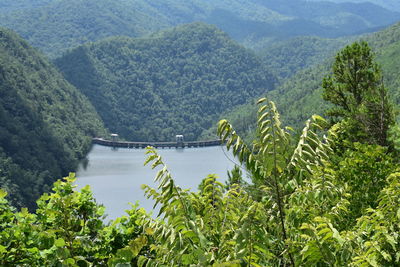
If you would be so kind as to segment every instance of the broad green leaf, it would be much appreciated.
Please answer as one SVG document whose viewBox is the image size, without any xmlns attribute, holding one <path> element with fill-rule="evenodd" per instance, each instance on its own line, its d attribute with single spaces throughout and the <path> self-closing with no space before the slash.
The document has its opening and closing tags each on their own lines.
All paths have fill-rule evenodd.
<svg viewBox="0 0 400 267">
<path fill-rule="evenodd" d="M 0 198 L 5 198 L 6 197 L 8 193 L 4 190 L 0 188 Z"/>
<path fill-rule="evenodd" d="M 61 247 L 65 246 L 65 242 L 64 239 L 60 238 L 56 240 L 55 239 L 54 245 L 58 247 Z"/>
</svg>

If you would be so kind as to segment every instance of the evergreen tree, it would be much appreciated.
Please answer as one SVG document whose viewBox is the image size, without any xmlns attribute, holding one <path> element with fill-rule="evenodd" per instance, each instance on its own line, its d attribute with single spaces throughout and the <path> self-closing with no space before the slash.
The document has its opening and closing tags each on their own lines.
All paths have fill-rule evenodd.
<svg viewBox="0 0 400 267">
<path fill-rule="evenodd" d="M 388 146 L 387 135 L 388 130 L 394 122 L 394 117 L 390 101 L 388 100 L 387 91 L 383 83 L 381 69 L 374 60 L 374 55 L 370 47 L 364 40 L 345 47 L 344 49 L 337 54 L 336 59 L 333 65 L 333 74 L 325 78 L 322 85 L 324 90 L 323 97 L 326 101 L 332 102 L 335 106 L 327 112 L 335 122 L 339 119 L 344 119 L 342 124 L 345 128 L 346 136 L 352 136 L 351 141 L 357 141 L 385 146 Z"/>
</svg>

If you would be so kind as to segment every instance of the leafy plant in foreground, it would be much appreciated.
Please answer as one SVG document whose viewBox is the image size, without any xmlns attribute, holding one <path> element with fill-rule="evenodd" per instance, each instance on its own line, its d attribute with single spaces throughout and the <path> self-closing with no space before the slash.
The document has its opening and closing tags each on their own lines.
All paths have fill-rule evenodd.
<svg viewBox="0 0 400 267">
<path fill-rule="evenodd" d="M 54 265 L 71 266 L 291 266 L 395 266 L 399 264 L 400 225 L 399 220 L 400 201 L 399 176 L 384 148 L 378 146 L 360 145 L 358 151 L 351 151 L 342 158 L 343 171 L 332 166 L 337 161 L 332 161 L 331 139 L 322 135 L 326 123 L 321 117 L 315 116 L 308 120 L 296 146 L 292 146 L 289 129 L 281 127 L 278 113 L 273 103 L 261 98 L 258 116 L 258 136 L 251 149 L 246 145 L 226 120 L 219 123 L 219 133 L 253 179 L 251 186 L 236 184 L 238 171 L 228 187 L 218 182 L 216 175 L 210 175 L 202 181 L 198 193 L 185 190 L 176 185 L 162 159 L 152 147 L 147 150 L 148 158 L 146 162 L 158 169 L 156 179 L 158 189 L 143 186 L 147 196 L 154 199 L 159 209 L 159 216 L 153 217 L 135 205 L 126 215 L 106 225 L 102 222 L 104 208 L 96 203 L 88 187 L 83 188 L 80 193 L 75 190 L 73 175 L 54 184 L 53 193 L 43 195 L 39 200 L 37 214 L 31 214 L 26 209 L 16 212 L 5 200 L 5 192 L 0 190 L 0 265 L 50 266 Z M 363 196 L 352 191 L 357 186 L 369 194 L 368 201 L 379 196 L 372 204 L 357 208 L 363 200 Z M 379 194 L 370 183 L 376 175 L 380 175 L 379 180 L 385 180 Z M 351 179 L 360 175 L 366 178 L 366 183 Z"/>
</svg>

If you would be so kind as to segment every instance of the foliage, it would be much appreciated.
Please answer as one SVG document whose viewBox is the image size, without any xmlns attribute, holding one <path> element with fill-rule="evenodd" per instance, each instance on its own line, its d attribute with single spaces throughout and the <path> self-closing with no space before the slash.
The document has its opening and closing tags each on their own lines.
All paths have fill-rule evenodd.
<svg viewBox="0 0 400 267">
<path fill-rule="evenodd" d="M 270 46 L 258 51 L 257 53 L 276 76 L 283 80 L 284 80 L 296 74 L 299 70 L 308 68 L 323 63 L 328 58 L 333 57 L 335 52 L 348 42 L 350 38 L 329 39 L 312 36 L 302 36 L 279 42 L 276 42 Z"/>
<path fill-rule="evenodd" d="M 158 188 L 143 187 L 147 196 L 155 200 L 160 213 L 153 217 L 135 205 L 122 217 L 104 225 L 105 208 L 95 201 L 88 186 L 76 192 L 73 173 L 62 181 L 54 182 L 53 193 L 42 195 L 38 202 L 35 214 L 24 208 L 18 211 L 6 199 L 7 191 L 14 206 L 26 206 L 29 200 L 46 190 L 54 178 L 73 168 L 86 149 L 92 135 L 104 131 L 94 110 L 76 90 L 65 82 L 49 63 L 11 33 L 0 30 L 0 128 L 0 186 L 6 190 L 0 189 L 0 266 L 294 266 L 398 266 L 400 257 L 400 178 L 398 160 L 386 142 L 365 142 L 366 134 L 385 112 L 390 113 L 390 109 L 381 109 L 379 104 L 388 103 L 385 88 L 381 82 L 381 74 L 370 56 L 370 50 L 362 43 L 339 54 L 333 73 L 366 74 L 359 84 L 366 88 L 366 94 L 341 82 L 340 76 L 325 80 L 327 91 L 325 97 L 342 108 L 338 114 L 345 119 L 328 130 L 328 123 L 317 114 L 308 119 L 299 136 L 293 136 L 291 128 L 283 126 L 275 104 L 264 97 L 258 101 L 257 119 L 246 120 L 255 111 L 244 106 L 232 117 L 240 121 L 245 134 L 254 123 L 256 128 L 253 142 L 245 141 L 227 120 L 220 120 L 217 133 L 241 163 L 251 182 L 244 182 L 239 166 L 231 172 L 226 186 L 213 175 L 205 177 L 196 193 L 177 186 L 162 159 L 153 148 L 148 148 L 146 163 L 157 169 Z M 274 82 L 263 70 L 263 64 L 251 54 L 234 44 L 221 32 L 201 24 L 194 24 L 142 39 L 117 38 L 78 48 L 57 63 L 69 63 L 67 72 L 76 75 L 73 80 L 85 86 L 81 88 L 91 99 L 109 125 L 131 121 L 137 109 L 148 111 L 145 115 L 156 125 L 163 127 L 161 117 L 174 118 L 173 114 L 182 121 L 171 121 L 171 128 L 163 133 L 158 127 L 150 128 L 152 133 L 136 131 L 134 137 L 168 139 L 182 122 L 196 127 L 187 129 L 194 139 L 215 117 L 209 115 L 224 111 L 261 93 L 265 84 Z M 283 101 L 291 96 L 295 99 L 286 102 L 286 115 L 305 116 L 294 103 L 309 111 L 319 106 L 321 93 L 314 80 L 323 77 L 320 69 L 299 73 L 294 82 L 287 82 L 272 94 Z M 381 59 L 390 67 L 396 66 L 395 57 L 400 36 L 397 31 L 400 24 L 373 36 L 375 46 L 382 48 Z M 345 68 L 344 59 L 356 56 L 363 52 L 365 68 Z M 388 138 L 396 148 L 398 143 L 397 125 L 387 124 L 392 127 Z M 356 119 L 369 127 L 349 131 Z M 191 93 L 190 100 L 178 98 L 184 93 Z M 274 6 L 281 12 L 291 13 L 283 6 Z M 138 90 L 124 99 L 132 86 Z M 338 100 L 345 90 L 353 92 Z M 128 135 L 133 128 L 126 128 L 122 133 Z M 377 140 L 383 140 L 380 135 L 371 134 Z M 177 3 L 171 0 L 163 8 Z M 392 71 L 389 79 L 397 79 Z M 241 95 L 238 88 L 247 88 Z M 300 90 L 309 85 L 308 91 Z M 265 5 L 277 2 L 265 1 Z"/>
<path fill-rule="evenodd" d="M 1 217 L 1 265 L 28 265 L 39 266 L 61 264 L 69 266 L 74 266 L 84 264 L 95 252 L 97 248 L 95 241 L 98 237 L 97 231 L 101 229 L 103 224 L 100 218 L 105 209 L 96 205 L 88 188 L 83 189 L 81 193 L 73 192 L 72 182 L 74 181 L 74 176 L 70 175 L 64 182 L 59 181 L 54 184 L 53 193 L 49 195 L 45 194 L 38 201 L 38 206 L 37 215 L 29 213 L 25 208 L 20 211 L 22 212 L 12 213 L 2 194 L 1 206 L 6 215 Z"/>
<path fill-rule="evenodd" d="M 13 33 L 6 30 L 0 29 L 0 154 L 0 186 L 7 189 L 10 194 L 12 204 L 18 207 L 28 207 L 33 210 L 35 200 L 44 192 L 49 190 L 56 177 L 61 177 L 77 167 L 78 160 L 84 157 L 90 146 L 92 137 L 105 132 L 102 124 L 95 110 L 79 91 L 64 80 L 54 67 L 35 50 Z"/>
<path fill-rule="evenodd" d="M 3 13 L 8 13 L 17 10 L 33 8 L 40 7 L 48 4 L 53 0 L 21 0 L 17 2 L 18 1 L 9 0 L 5 0 L 0 3 L 0 12 Z"/>
<path fill-rule="evenodd" d="M 381 192 L 378 200 L 380 204 L 374 209 L 370 209 L 357 221 L 356 235 L 355 239 L 358 245 L 355 251 L 355 256 L 353 260 L 354 265 L 359 266 L 394 266 L 400 264 L 400 246 L 399 240 L 400 226 L 398 222 L 400 217 L 399 208 L 399 203 L 400 175 L 398 172 L 390 175 L 387 179 L 387 186 Z"/>
<path fill-rule="evenodd" d="M 222 119 L 224 118 L 230 121 L 234 124 L 236 128 L 238 133 L 242 136 L 246 143 L 250 144 L 255 138 L 255 129 L 257 125 L 257 107 L 253 104 L 243 104 L 230 109 L 220 115 L 219 118 Z M 217 129 L 218 125 L 214 124 L 212 127 L 202 132 L 200 139 L 210 140 L 218 138 L 217 133 Z"/>
<path fill-rule="evenodd" d="M 398 171 L 398 167 L 392 154 L 388 153 L 387 148 L 375 145 L 369 145 L 358 143 L 354 143 L 351 148 L 349 146 L 343 156 L 337 159 L 337 179 L 338 179 L 349 186 L 349 193 L 352 195 L 349 198 L 350 203 L 348 219 L 354 222 L 354 219 L 360 217 L 363 212 L 368 208 L 375 208 L 378 204 L 378 197 L 380 192 L 386 184 L 386 178 L 393 172 Z"/>
<path fill-rule="evenodd" d="M 322 86 L 324 89 L 323 96 L 324 100 L 334 103 L 334 107 L 326 113 L 335 119 L 340 118 L 345 120 L 347 124 L 341 124 L 348 126 L 344 130 L 349 132 L 349 136 L 353 136 L 353 140 L 386 146 L 389 128 L 393 125 L 394 121 L 393 109 L 388 99 L 387 91 L 382 82 L 382 75 L 379 67 L 374 61 L 374 57 L 370 48 L 366 42 L 356 42 L 351 45 L 347 46 L 337 54 L 336 59 L 333 65 L 333 75 L 324 78 Z"/>
<path fill-rule="evenodd" d="M 265 250 L 268 241 L 262 238 L 266 233 L 264 228 L 256 228 L 255 225 L 265 224 L 268 219 L 267 215 L 260 205 L 249 198 L 248 194 L 239 187 L 234 186 L 224 193 L 224 186 L 216 180 L 216 176 L 209 175 L 202 183 L 201 191 L 197 193 L 192 193 L 182 189 L 175 185 L 161 158 L 153 149 L 147 151 L 150 155 L 147 162 L 153 162 L 152 168 L 161 167 L 155 179 L 159 182 L 158 192 L 151 188 L 145 187 L 146 194 L 160 204 L 160 214 L 164 221 L 155 220 L 146 225 L 154 231 L 154 242 L 150 249 L 156 253 L 153 257 L 142 258 L 142 261 L 151 266 L 156 265 L 182 265 L 223 266 L 228 264 L 232 266 L 240 266 L 240 262 L 257 266 L 257 263 L 262 262 L 271 257 L 271 253 Z"/>
<path fill-rule="evenodd" d="M 147 197 L 154 199 L 159 208 L 159 214 L 153 218 L 135 206 L 124 216 L 106 225 L 102 222 L 104 207 L 96 203 L 88 187 L 83 188 L 80 193 L 74 190 L 74 174 L 54 184 L 53 193 L 43 195 L 39 200 L 36 215 L 29 213 L 26 209 L 16 212 L 5 200 L 5 192 L 0 190 L 0 265 L 49 265 L 80 266 L 195 266 L 394 266 L 399 264 L 399 244 L 400 176 L 391 154 L 386 154 L 386 148 L 355 143 L 355 150 L 343 155 L 336 154 L 332 148 L 337 141 L 332 130 L 329 137 L 321 135 L 328 124 L 323 118 L 316 116 L 307 121 L 297 143 L 293 146 L 289 128 L 283 128 L 275 104 L 264 98 L 259 100 L 257 138 L 251 148 L 243 142 L 226 120 L 220 121 L 218 132 L 251 176 L 253 186 L 236 183 L 241 175 L 239 169 L 233 171 L 229 187 L 225 187 L 214 175 L 210 175 L 202 181 L 198 192 L 191 192 L 176 185 L 162 159 L 152 147 L 147 149 L 148 158 L 145 163 L 158 170 L 155 180 L 158 184 L 158 189 L 143 185 Z M 335 166 L 338 156 L 341 160 L 339 168 Z M 369 194 L 360 194 L 359 189 Z"/>
<path fill-rule="evenodd" d="M 226 189 L 229 189 L 234 186 L 237 185 L 241 187 L 247 186 L 247 182 L 243 179 L 243 173 L 241 169 L 241 166 L 235 165 L 233 169 L 232 170 L 227 172 L 228 177 L 226 183 L 225 181 L 226 187 Z"/>
<path fill-rule="evenodd" d="M 210 127 L 219 114 L 230 108 L 248 101 L 274 87 L 274 77 L 265 71 L 264 66 L 253 53 L 236 44 L 225 34 L 214 27 L 199 23 L 182 26 L 144 39 L 115 38 L 77 48 L 56 61 L 66 78 L 86 95 L 95 107 L 109 129 L 124 138 L 136 141 L 172 141 L 176 134 L 184 134 L 186 140 L 196 140 L 203 130 Z"/>
<path fill-rule="evenodd" d="M 75 177 L 71 173 L 70 176 L 56 182 L 52 194 L 44 194 L 38 201 L 38 208 L 36 214 L 30 214 L 26 209 L 16 212 L 5 200 L 6 191 L 0 191 L 0 227 L 1 231 L 0 238 L 0 262 L 1 266 L 14 265 L 45 266 L 61 265 L 66 266 L 97 266 L 107 264 L 111 266 L 130 263 L 133 257 L 131 253 L 132 249 L 139 249 L 135 246 L 143 230 L 142 226 L 137 224 L 138 220 L 147 215 L 142 211 L 134 207 L 128 212 L 128 216 L 121 217 L 108 226 L 104 226 L 104 207 L 96 203 L 88 186 L 81 189 L 81 192 L 76 192 L 74 183 Z M 137 262 L 133 259 L 132 263 Z"/>
<path fill-rule="evenodd" d="M 308 68 L 299 71 L 289 78 L 284 80 L 273 90 L 268 93 L 268 97 L 275 102 L 281 113 L 285 123 L 297 129 L 301 129 L 302 123 L 314 114 L 321 114 L 332 106 L 325 102 L 322 97 L 323 91 L 321 86 L 321 82 L 324 77 L 332 73 L 330 69 L 334 62 L 334 58 L 326 58 L 326 60 Z M 398 73 L 396 70 L 400 68 L 399 62 L 400 40 L 400 22 L 373 34 L 365 35 L 356 38 L 360 41 L 365 40 L 371 47 L 373 52 L 376 56 L 376 61 L 382 68 L 384 86 L 388 89 L 388 96 L 397 106 L 400 102 L 400 96 L 399 92 L 400 80 Z M 251 109 L 251 103 L 241 108 L 246 111 Z M 232 115 L 227 113 L 226 118 Z M 238 126 L 238 131 L 242 131 Z M 293 61 L 297 60 L 294 57 Z"/>
<path fill-rule="evenodd" d="M 307 122 L 298 144 L 294 150 L 291 149 L 290 140 L 288 129 L 281 128 L 281 124 L 278 113 L 273 102 L 269 102 L 265 99 L 260 99 L 258 103 L 263 105 L 259 108 L 258 117 L 258 136 L 251 151 L 236 133 L 227 121 L 221 121 L 219 127 L 219 133 L 224 140 L 227 140 L 227 149 L 232 148 L 233 152 L 246 167 L 250 171 L 253 182 L 259 188 L 265 188 L 263 194 L 268 196 L 270 203 L 270 213 L 274 214 L 275 238 L 281 242 L 278 247 L 273 249 L 276 253 L 278 259 L 275 263 L 296 265 L 296 260 L 292 253 L 296 247 L 287 247 L 290 242 L 290 234 L 291 230 L 288 225 L 287 211 L 291 216 L 294 210 L 287 210 L 288 206 L 288 202 L 298 198 L 297 194 L 302 194 L 301 189 L 307 188 L 308 184 L 318 182 L 307 180 L 314 171 L 323 168 L 327 159 L 329 151 L 329 143 L 320 141 L 316 131 L 322 128 L 325 123 L 323 119 L 317 116 Z M 334 188 L 332 184 L 327 190 Z M 280 224 L 280 231 L 276 229 Z M 296 219 L 297 215 L 291 218 Z M 298 192 L 293 191 L 298 188 Z"/>
<path fill-rule="evenodd" d="M 239 0 L 200 1 L 196 0 L 171 0 L 159 2 L 144 0 L 125 0 L 121 1 L 101 0 L 34 0 L 30 1 L 22 0 L 16 1 L 2 0 L 0 4 L 0 25 L 14 30 L 24 37 L 34 46 L 42 50 L 52 57 L 61 56 L 63 52 L 80 45 L 113 36 L 121 36 L 140 37 L 164 29 L 186 23 L 190 23 L 199 21 L 212 24 L 226 32 L 233 38 L 251 47 L 257 47 L 268 46 L 279 40 L 284 40 L 298 36 L 305 36 L 336 37 L 357 34 L 394 23 L 399 18 L 399 14 L 371 4 L 339 4 L 296 0 L 264 1 L 252 0 L 244 2 Z"/>
<path fill-rule="evenodd" d="M 394 0 L 322 0 L 336 3 L 344 3 L 342 2 L 352 3 L 369 2 L 383 7 L 389 10 L 393 10 L 399 12 L 400 12 L 400 4 L 398 1 Z M 319 0 L 308 0 L 311 1 L 321 1 Z"/>
</svg>

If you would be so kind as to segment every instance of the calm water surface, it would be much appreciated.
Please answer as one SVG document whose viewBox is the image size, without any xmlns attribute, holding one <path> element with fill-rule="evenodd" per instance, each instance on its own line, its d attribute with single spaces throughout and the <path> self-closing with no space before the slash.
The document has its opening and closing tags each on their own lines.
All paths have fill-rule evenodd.
<svg viewBox="0 0 400 267">
<path fill-rule="evenodd" d="M 138 201 L 140 206 L 145 208 L 147 211 L 151 211 L 154 203 L 144 197 L 144 192 L 141 188 L 141 184 L 146 184 L 156 188 L 156 184 L 153 182 L 156 172 L 149 166 L 142 166 L 146 158 L 145 149 L 130 149 L 122 148 L 115 150 L 111 148 L 98 145 L 94 145 L 88 156 L 88 165 L 81 164 L 77 172 L 77 181 L 78 189 L 86 185 L 90 185 L 95 197 L 99 203 L 103 203 L 106 207 L 107 219 L 114 219 L 125 214 L 125 210 L 130 208 L 129 203 L 134 203 Z M 232 169 L 234 165 L 234 160 L 232 155 L 222 147 L 215 147 L 175 149 L 159 149 L 158 152 L 162 156 L 176 183 L 183 188 L 189 188 L 196 190 L 199 183 L 209 174 L 217 174 L 221 181 L 227 180 L 227 171 Z"/>
</svg>

